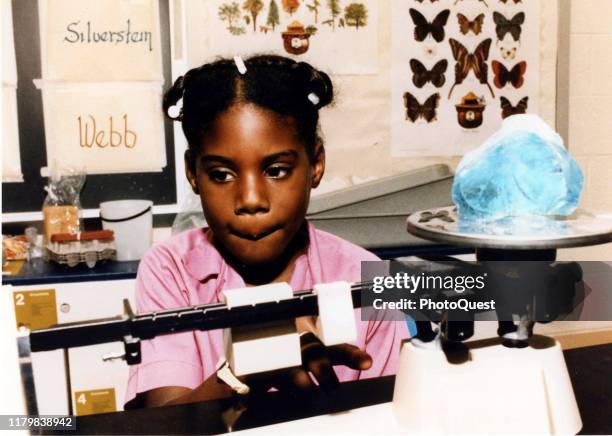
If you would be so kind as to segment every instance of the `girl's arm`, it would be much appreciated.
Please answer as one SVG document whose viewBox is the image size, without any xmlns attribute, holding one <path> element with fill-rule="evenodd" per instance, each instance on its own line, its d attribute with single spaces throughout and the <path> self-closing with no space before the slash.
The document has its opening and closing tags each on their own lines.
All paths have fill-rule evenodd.
<svg viewBox="0 0 612 436">
<path fill-rule="evenodd" d="M 173 386 L 164 387 L 153 389 L 142 394 L 143 395 L 144 407 L 157 407 L 167 405 L 171 405 L 198 402 L 228 397 L 232 395 L 232 390 L 228 385 L 218 382 L 215 373 L 195 389 L 190 389 L 185 387 Z"/>
<path fill-rule="evenodd" d="M 333 365 L 345 365 L 357 370 L 367 370 L 372 364 L 372 358 L 365 352 L 353 345 L 343 344 L 326 348 L 314 334 L 310 333 L 301 336 L 302 366 L 284 369 L 242 377 L 243 381 L 250 387 L 252 392 L 265 392 L 273 387 L 279 390 L 293 393 L 297 395 L 307 394 L 316 388 L 309 374 L 313 375 L 318 385 L 324 390 L 328 391 L 333 389 L 340 383 L 333 369 Z M 171 386 L 153 389 L 142 394 L 142 406 L 149 407 L 190 403 L 229 397 L 233 392 L 228 385 L 219 382 L 215 373 L 195 389 L 190 389 L 185 387 Z"/>
</svg>

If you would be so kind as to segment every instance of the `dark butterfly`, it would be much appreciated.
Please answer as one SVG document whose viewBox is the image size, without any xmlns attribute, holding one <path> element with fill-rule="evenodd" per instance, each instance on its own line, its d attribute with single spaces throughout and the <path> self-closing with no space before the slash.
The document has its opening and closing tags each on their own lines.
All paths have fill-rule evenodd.
<svg viewBox="0 0 612 436">
<path fill-rule="evenodd" d="M 488 3 L 487 5 L 486 0 L 478 0 L 483 3 L 484 3 L 485 6 L 488 7 Z M 458 2 L 463 0 L 455 0 L 454 5 L 457 5 Z"/>
<path fill-rule="evenodd" d="M 498 0 L 502 3 L 506 4 L 511 0 Z M 515 4 L 521 3 L 523 1 L 521 0 L 513 0 Z"/>
<path fill-rule="evenodd" d="M 456 61 L 455 68 L 455 83 L 450 90 L 448 98 L 450 99 L 454 88 L 457 84 L 461 84 L 467 76 L 470 70 L 473 70 L 475 75 L 479 80 L 481 84 L 486 84 L 494 98 L 494 92 L 488 82 L 488 68 L 487 61 L 492 40 L 489 38 L 482 41 L 477 47 L 473 53 L 469 53 L 467 49 L 462 44 L 456 40 L 451 38 L 449 42 L 451 46 L 453 56 Z"/>
<path fill-rule="evenodd" d="M 424 0 L 416 0 L 417 2 L 422 3 L 423 3 Z M 433 3 L 437 1 L 440 1 L 438 0 L 430 0 L 432 4 Z"/>
<path fill-rule="evenodd" d="M 484 14 L 480 14 L 472 21 L 468 19 L 464 14 L 458 13 L 457 15 L 461 33 L 465 35 L 470 31 L 477 35 L 481 33 L 484 20 L 485 16 Z"/>
<path fill-rule="evenodd" d="M 494 12 L 493 15 L 494 22 L 496 23 L 496 33 L 499 41 L 501 41 L 507 33 L 510 33 L 514 40 L 519 41 L 522 29 L 521 27 L 524 22 L 525 18 L 525 14 L 522 12 L 517 13 L 511 20 L 506 19 L 503 15 L 497 12 Z"/>
<path fill-rule="evenodd" d="M 415 122 L 419 118 L 423 118 L 429 123 L 437 119 L 436 111 L 438 107 L 440 97 L 439 93 L 435 93 L 425 100 L 425 102 L 421 105 L 415 97 L 407 91 L 403 96 L 406 110 L 406 119 Z"/>
<path fill-rule="evenodd" d="M 445 59 L 441 60 L 435 64 L 431 70 L 428 70 L 418 59 L 410 59 L 410 66 L 413 73 L 412 81 L 416 87 L 421 88 L 428 82 L 431 82 L 435 87 L 439 88 L 443 86 L 445 82 L 445 75 L 448 65 L 448 61 Z"/>
<path fill-rule="evenodd" d="M 516 88 L 520 88 L 524 82 L 524 75 L 528 64 L 524 61 L 517 63 L 511 70 L 507 70 L 504 65 L 497 61 L 492 61 L 492 68 L 494 72 L 494 82 L 495 86 L 501 89 L 508 83 L 510 83 Z"/>
<path fill-rule="evenodd" d="M 440 42 L 444 39 L 445 35 L 444 27 L 447 23 L 450 13 L 449 9 L 444 10 L 437 15 L 430 24 L 423 15 L 414 8 L 410 8 L 409 12 L 415 25 L 414 32 L 414 36 L 415 40 L 421 42 L 431 33 L 432 37 L 438 42 Z"/>
<path fill-rule="evenodd" d="M 518 102 L 516 106 L 512 106 L 509 100 L 502 96 L 500 98 L 500 103 L 502 111 L 502 118 L 506 118 L 512 115 L 519 114 L 525 114 L 528 106 L 528 96 L 524 97 Z"/>
</svg>

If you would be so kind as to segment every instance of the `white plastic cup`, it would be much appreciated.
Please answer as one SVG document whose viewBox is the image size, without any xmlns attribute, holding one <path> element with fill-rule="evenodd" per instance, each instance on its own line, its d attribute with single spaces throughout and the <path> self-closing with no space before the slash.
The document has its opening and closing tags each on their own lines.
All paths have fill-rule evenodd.
<svg viewBox="0 0 612 436">
<path fill-rule="evenodd" d="M 119 200 L 100 203 L 100 216 L 102 223 L 104 229 L 114 230 L 115 244 L 117 252 L 117 260 L 124 261 L 139 260 L 152 244 L 152 210 L 153 202 L 148 200 Z"/>
</svg>

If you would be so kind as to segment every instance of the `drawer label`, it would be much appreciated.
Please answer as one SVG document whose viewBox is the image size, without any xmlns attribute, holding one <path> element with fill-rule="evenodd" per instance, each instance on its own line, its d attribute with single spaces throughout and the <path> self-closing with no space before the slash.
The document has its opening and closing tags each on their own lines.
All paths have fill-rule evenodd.
<svg viewBox="0 0 612 436">
<path fill-rule="evenodd" d="M 113 412 L 117 410 L 116 406 L 115 389 L 113 388 L 108 388 L 104 389 L 100 389 L 84 391 L 78 391 L 74 392 L 74 402 L 77 416 Z"/>
<path fill-rule="evenodd" d="M 13 291 L 13 298 L 17 328 L 24 326 L 32 330 L 49 327 L 58 323 L 57 316 L 57 306 L 55 289 L 40 289 L 42 290 L 20 291 Z"/>
</svg>

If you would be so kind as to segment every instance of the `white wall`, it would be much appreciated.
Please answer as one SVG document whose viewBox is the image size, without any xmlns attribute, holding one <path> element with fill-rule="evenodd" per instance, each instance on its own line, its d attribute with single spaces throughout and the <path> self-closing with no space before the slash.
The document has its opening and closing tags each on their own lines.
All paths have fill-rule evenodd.
<svg viewBox="0 0 612 436">
<path fill-rule="evenodd" d="M 571 0 L 570 19 L 569 54 L 568 144 L 570 153 L 575 156 L 585 175 L 585 187 L 580 205 L 585 208 L 612 212 L 612 0 Z M 612 260 L 612 243 L 598 246 L 560 251 L 559 258 L 575 260 Z"/>
</svg>

